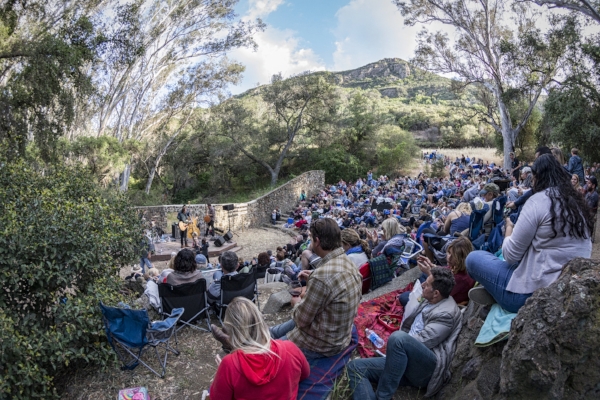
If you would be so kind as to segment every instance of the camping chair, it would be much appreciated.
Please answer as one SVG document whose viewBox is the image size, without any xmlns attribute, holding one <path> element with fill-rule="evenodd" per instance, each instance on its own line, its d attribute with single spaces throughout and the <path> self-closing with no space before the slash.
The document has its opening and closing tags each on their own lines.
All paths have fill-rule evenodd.
<svg viewBox="0 0 600 400">
<path fill-rule="evenodd" d="M 170 314 L 172 310 L 181 307 L 186 308 L 179 321 L 183 324 L 176 330 L 179 330 L 186 326 L 203 331 L 210 331 L 209 307 L 207 301 L 207 293 L 206 280 L 202 277 L 196 281 L 175 286 L 165 283 L 158 284 L 159 294 L 161 302 L 161 315 L 165 316 Z M 206 322 L 207 328 L 203 328 L 194 323 L 202 319 Z"/>
<path fill-rule="evenodd" d="M 256 268 L 247 273 L 232 275 L 223 275 L 221 279 L 221 296 L 219 301 L 214 304 L 219 321 L 223 327 L 223 318 L 228 304 L 236 297 L 244 297 L 257 303 L 257 291 Z"/>
<path fill-rule="evenodd" d="M 177 346 L 176 323 L 184 312 L 183 308 L 174 309 L 167 319 L 151 323 L 146 310 L 134 310 L 126 308 L 109 307 L 100 302 L 100 307 L 103 317 L 103 321 L 108 341 L 117 354 L 122 364 L 121 370 L 133 370 L 140 363 L 162 379 L 165 375 L 168 352 L 172 352 L 176 355 L 180 355 Z M 154 350 L 157 360 L 162 368 L 162 374 L 157 372 L 140 358 L 151 346 Z M 175 348 L 170 347 L 170 340 L 173 335 L 175 339 Z M 158 349 L 161 346 L 164 350 L 164 357 L 160 356 Z"/>
<path fill-rule="evenodd" d="M 493 200 L 492 207 L 492 213 L 491 220 L 494 227 L 501 223 L 504 219 L 504 209 L 507 202 L 507 197 L 503 195 L 504 196 L 500 196 Z"/>
<path fill-rule="evenodd" d="M 263 279 L 263 284 L 266 277 L 267 271 L 270 265 L 268 264 L 264 264 L 266 265 L 257 265 L 254 267 L 256 270 L 256 279 Z"/>
</svg>

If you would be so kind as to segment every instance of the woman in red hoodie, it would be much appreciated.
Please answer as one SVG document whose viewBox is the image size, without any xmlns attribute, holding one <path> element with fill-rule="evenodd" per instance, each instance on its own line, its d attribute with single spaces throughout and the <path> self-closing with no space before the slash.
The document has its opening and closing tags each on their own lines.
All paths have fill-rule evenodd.
<svg viewBox="0 0 600 400">
<path fill-rule="evenodd" d="M 210 400 L 236 400 L 266 400 L 270 399 L 285 400 L 296 400 L 299 382 L 307 378 L 310 373 L 310 367 L 304 355 L 296 345 L 289 341 L 275 340 L 271 339 L 268 327 L 257 307 L 249 300 L 238 296 L 228 305 L 224 323 L 233 351 L 222 359 L 210 389 Z"/>
</svg>

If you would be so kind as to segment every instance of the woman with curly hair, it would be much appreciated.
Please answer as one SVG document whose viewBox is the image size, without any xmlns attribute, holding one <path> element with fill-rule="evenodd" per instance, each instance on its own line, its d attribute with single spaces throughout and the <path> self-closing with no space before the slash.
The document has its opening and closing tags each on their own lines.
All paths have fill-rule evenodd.
<svg viewBox="0 0 600 400">
<path fill-rule="evenodd" d="M 507 217 L 505 237 L 501 248 L 504 261 L 485 251 L 475 251 L 468 255 L 466 263 L 468 274 L 483 286 L 473 288 L 469 293 L 470 299 L 481 304 L 499 303 L 505 310 L 516 313 L 535 290 L 547 287 L 557 280 L 565 264 L 574 258 L 579 257 L 589 258 L 591 254 L 591 235 L 593 227 L 592 214 L 584 198 L 571 183 L 571 176 L 550 153 L 538 157 L 532 166 L 533 182 L 533 194 L 525 204 L 515 224 Z"/>
<path fill-rule="evenodd" d="M 201 278 L 203 278 L 202 271 L 197 269 L 197 264 L 195 258 L 195 253 L 189 249 L 181 249 L 174 258 L 174 270 L 167 275 L 165 283 L 171 285 L 177 285 L 194 282 Z"/>
<path fill-rule="evenodd" d="M 210 396 L 211 400 L 232 399 L 256 399 L 291 400 L 297 398 L 299 382 L 307 378 L 310 373 L 310 368 L 306 358 L 302 352 L 292 341 L 271 339 L 269 329 L 261 313 L 253 302 L 243 297 L 237 297 L 228 306 L 224 321 L 224 330 L 217 329 L 215 337 L 231 352 L 221 360 L 217 359 L 220 363 L 210 390 Z"/>
</svg>

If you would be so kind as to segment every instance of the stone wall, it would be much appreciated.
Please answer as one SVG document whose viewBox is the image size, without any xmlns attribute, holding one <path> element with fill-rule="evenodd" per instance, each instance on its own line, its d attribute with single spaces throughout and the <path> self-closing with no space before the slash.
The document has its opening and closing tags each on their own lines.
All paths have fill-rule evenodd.
<svg viewBox="0 0 600 400">
<path fill-rule="evenodd" d="M 261 197 L 246 203 L 234 203 L 234 210 L 229 212 L 223 210 L 223 204 L 213 204 L 216 212 L 215 221 L 215 226 L 225 231 L 230 229 L 235 231 L 253 227 L 257 227 L 269 222 L 272 209 L 279 208 L 283 214 L 287 214 L 297 203 L 302 190 L 306 191 L 307 196 L 311 196 L 324 187 L 325 181 L 325 173 L 321 170 L 312 170 L 304 173 Z M 167 233 L 171 233 L 171 228 L 168 223 L 168 214 L 178 212 L 183 205 L 172 205 L 137 207 L 147 220 L 152 220 Z M 193 204 L 188 206 L 188 210 L 192 216 L 197 216 L 201 221 L 206 213 L 206 204 Z"/>
</svg>

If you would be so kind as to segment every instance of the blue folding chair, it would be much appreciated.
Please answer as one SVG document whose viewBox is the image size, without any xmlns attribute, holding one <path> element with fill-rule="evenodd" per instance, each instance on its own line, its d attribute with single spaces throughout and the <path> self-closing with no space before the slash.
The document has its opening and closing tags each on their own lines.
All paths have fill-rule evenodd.
<svg viewBox="0 0 600 400">
<path fill-rule="evenodd" d="M 108 341 L 122 363 L 121 370 L 134 370 L 140 363 L 162 379 L 166 370 L 167 358 L 169 351 L 179 356 L 177 348 L 176 326 L 179 319 L 184 312 L 183 308 L 173 309 L 171 315 L 163 321 L 150 322 L 148 315 L 146 310 L 134 310 L 127 308 L 107 307 L 100 301 L 100 308 L 103 316 L 103 320 Z M 149 365 L 140 358 L 150 348 L 154 348 L 154 353 L 162 370 L 161 375 Z M 170 338 L 175 335 L 175 348 L 170 346 Z M 164 348 L 164 358 L 159 353 L 158 347 Z"/>
</svg>

